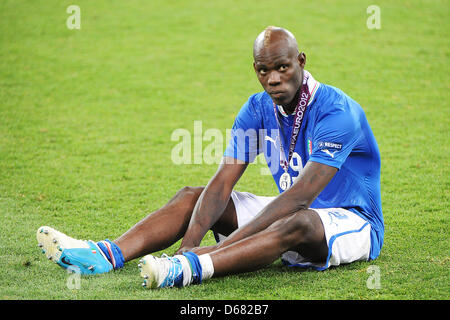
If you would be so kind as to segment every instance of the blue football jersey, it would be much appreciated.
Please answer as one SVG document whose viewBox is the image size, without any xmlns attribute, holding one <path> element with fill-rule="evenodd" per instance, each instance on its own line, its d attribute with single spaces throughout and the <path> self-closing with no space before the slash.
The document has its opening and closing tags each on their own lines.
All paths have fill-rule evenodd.
<svg viewBox="0 0 450 320">
<path fill-rule="evenodd" d="M 307 107 L 288 171 L 294 182 L 308 161 L 312 161 L 335 167 L 339 170 L 312 204 L 310 208 L 344 208 L 353 212 L 360 216 L 371 224 L 371 246 L 370 259 L 374 259 L 378 256 L 382 246 L 384 234 L 384 224 L 381 205 L 380 178 L 380 152 L 376 141 L 363 110 L 359 104 L 339 89 L 318 82 L 308 73 L 308 88 L 312 96 Z M 241 109 L 234 122 L 230 141 L 224 155 L 252 163 L 258 154 L 263 153 L 271 173 L 280 193 L 284 190 L 279 184 L 280 178 L 284 171 L 280 164 L 280 152 L 284 150 L 286 160 L 293 127 L 294 115 L 287 115 L 281 107 L 274 105 L 269 95 L 265 91 L 251 96 Z"/>
</svg>

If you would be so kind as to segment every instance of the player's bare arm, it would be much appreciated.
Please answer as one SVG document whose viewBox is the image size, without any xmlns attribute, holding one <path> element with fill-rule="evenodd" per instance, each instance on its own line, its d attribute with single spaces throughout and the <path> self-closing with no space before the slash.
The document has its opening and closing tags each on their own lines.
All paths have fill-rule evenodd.
<svg viewBox="0 0 450 320">
<path fill-rule="evenodd" d="M 218 220 L 225 209 L 230 199 L 230 195 L 234 186 L 247 168 L 248 164 L 242 161 L 225 157 L 219 167 L 216 173 L 205 188 L 198 200 L 194 208 L 190 222 L 178 253 L 188 251 L 195 247 L 199 246 L 202 239 L 206 233 Z"/>
</svg>

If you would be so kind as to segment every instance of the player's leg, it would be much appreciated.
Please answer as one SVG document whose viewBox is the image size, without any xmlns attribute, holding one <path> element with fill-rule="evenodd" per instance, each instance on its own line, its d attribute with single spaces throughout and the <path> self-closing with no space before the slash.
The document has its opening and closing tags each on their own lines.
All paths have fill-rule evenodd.
<svg viewBox="0 0 450 320">
<path fill-rule="evenodd" d="M 149 253 L 167 248 L 176 242 L 184 235 L 197 200 L 203 190 L 203 187 L 184 187 L 163 207 L 150 214 L 114 241 L 105 240 L 100 242 L 76 240 L 50 227 L 40 227 L 37 232 L 38 243 L 47 257 L 64 268 L 75 267 L 83 274 L 104 273 L 122 267 L 125 262 Z M 237 224 L 235 208 L 232 200 L 230 200 L 224 212 L 212 228 L 228 234 L 237 228 Z"/>
<path fill-rule="evenodd" d="M 210 255 L 214 268 L 214 276 L 221 276 L 231 274 L 256 270 L 266 266 L 278 259 L 285 251 L 296 251 L 310 261 L 320 263 L 326 260 L 328 252 L 328 247 L 322 222 L 318 214 L 313 210 L 302 210 L 272 224 L 269 228 L 247 238 L 215 251 L 211 252 Z"/>
<path fill-rule="evenodd" d="M 204 187 L 184 187 L 164 206 L 147 216 L 113 242 L 120 247 L 125 260 L 128 261 L 146 254 L 162 250 L 172 245 L 177 241 L 182 238 L 186 231 L 195 205 Z M 212 228 L 217 232 L 228 234 L 237 229 L 237 223 L 236 214 L 233 202 L 230 200 L 223 214 Z"/>
<path fill-rule="evenodd" d="M 222 276 L 230 274 L 256 270 L 268 265 L 280 257 L 284 252 L 293 250 L 312 261 L 320 263 L 326 261 L 328 250 L 324 229 L 320 216 L 313 210 L 301 210 L 275 222 L 268 228 L 249 237 L 224 247 L 220 247 L 206 254 L 197 255 L 192 253 L 176 256 L 172 258 L 156 258 L 150 255 L 144 257 L 140 266 L 141 274 L 144 278 L 144 286 L 152 288 L 170 286 L 183 286 L 193 283 L 198 283 L 212 276 Z"/>
</svg>

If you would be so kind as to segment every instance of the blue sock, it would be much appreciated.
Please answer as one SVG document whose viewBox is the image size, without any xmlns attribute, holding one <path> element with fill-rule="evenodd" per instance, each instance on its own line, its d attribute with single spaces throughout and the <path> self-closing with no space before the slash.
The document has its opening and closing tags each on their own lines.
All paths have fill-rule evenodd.
<svg viewBox="0 0 450 320">
<path fill-rule="evenodd" d="M 198 256 L 195 253 L 191 252 L 186 252 L 182 254 L 188 259 L 188 260 L 191 267 L 193 280 L 191 284 L 201 284 L 202 280 L 202 267 L 199 260 Z"/>
<path fill-rule="evenodd" d="M 124 265 L 124 258 L 120 249 L 116 244 L 112 242 L 108 239 L 105 239 L 105 240 L 97 242 L 97 244 L 109 261 L 113 266 L 114 269 L 118 269 L 123 267 Z"/>
</svg>

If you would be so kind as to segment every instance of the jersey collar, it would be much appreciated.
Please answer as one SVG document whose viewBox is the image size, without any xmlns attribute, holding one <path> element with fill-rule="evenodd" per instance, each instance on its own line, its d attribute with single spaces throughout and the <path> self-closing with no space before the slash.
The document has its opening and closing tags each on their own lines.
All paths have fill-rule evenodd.
<svg viewBox="0 0 450 320">
<path fill-rule="evenodd" d="M 308 107 L 311 104 L 318 89 L 320 85 L 320 83 L 314 79 L 312 75 L 306 70 L 304 70 L 304 78 L 303 83 L 307 82 L 309 92 L 311 95 L 310 99 L 308 103 Z M 289 116 L 284 110 L 282 106 L 278 105 L 277 106 L 277 107 L 282 116 L 287 117 Z M 292 114 L 292 115 L 295 114 L 295 110 Z"/>
</svg>

